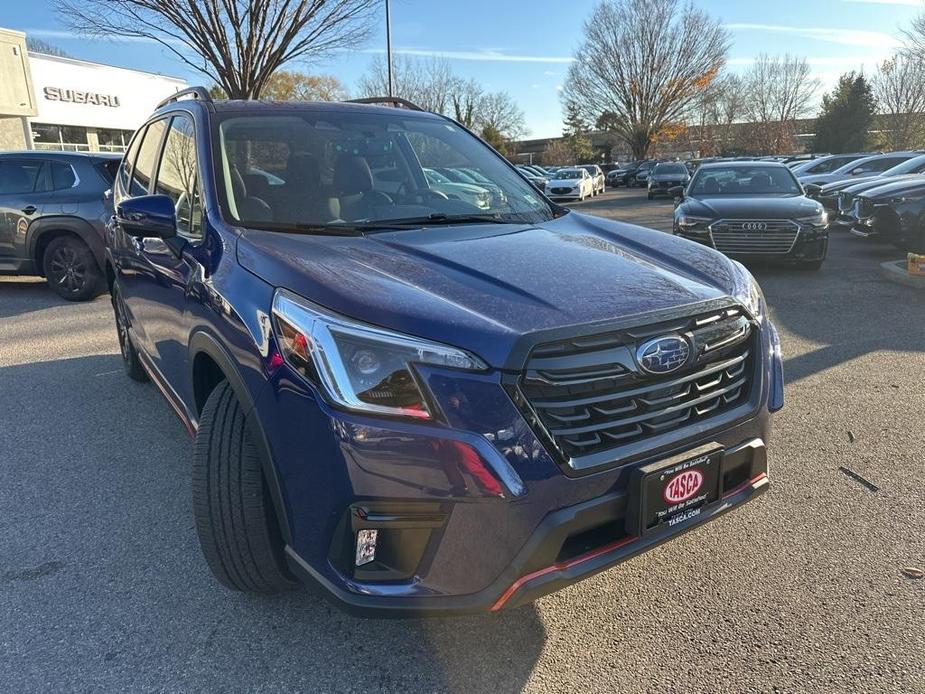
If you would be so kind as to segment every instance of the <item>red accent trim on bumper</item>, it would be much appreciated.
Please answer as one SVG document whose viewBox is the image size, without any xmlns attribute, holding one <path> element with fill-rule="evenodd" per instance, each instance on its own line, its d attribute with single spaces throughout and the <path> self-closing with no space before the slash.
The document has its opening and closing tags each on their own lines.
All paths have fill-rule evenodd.
<svg viewBox="0 0 925 694">
<path fill-rule="evenodd" d="M 500 610 L 509 599 L 525 584 L 546 574 L 567 569 L 617 549 L 637 539 L 637 536 L 630 536 L 596 549 L 565 562 L 557 563 L 526 575 L 514 582 L 496 602 L 491 608 L 491 612 Z"/>
<path fill-rule="evenodd" d="M 571 568 L 577 565 L 608 553 L 639 539 L 635 536 L 629 536 L 591 551 L 565 562 L 557 563 L 526 575 L 514 582 L 491 607 L 492 612 L 499 611 L 510 599 L 519 590 L 527 583 L 547 574 Z M 762 473 L 746 481 L 724 494 L 720 500 L 724 500 L 741 492 L 748 488 L 758 485 L 765 481 L 768 477 L 767 473 Z"/>
<path fill-rule="evenodd" d="M 744 482 L 738 486 L 722 495 L 722 499 L 725 499 L 738 493 L 749 487 L 753 487 L 768 478 L 767 473 L 760 473 L 759 475 Z"/>
</svg>

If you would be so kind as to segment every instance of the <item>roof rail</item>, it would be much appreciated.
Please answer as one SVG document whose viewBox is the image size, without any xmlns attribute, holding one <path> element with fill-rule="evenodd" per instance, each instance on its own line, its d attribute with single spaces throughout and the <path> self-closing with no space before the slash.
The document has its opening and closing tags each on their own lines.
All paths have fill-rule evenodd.
<svg viewBox="0 0 925 694">
<path fill-rule="evenodd" d="M 410 101 L 399 97 L 386 96 L 380 97 L 370 97 L 346 100 L 346 103 L 371 104 L 391 104 L 397 108 L 404 108 L 416 111 L 424 111 L 424 109 Z"/>
<path fill-rule="evenodd" d="M 193 99 L 209 102 L 213 101 L 208 91 L 204 87 L 196 86 L 181 90 L 158 103 L 154 110 L 156 110 L 172 102 L 178 101 L 183 97 L 188 96 Z"/>
</svg>

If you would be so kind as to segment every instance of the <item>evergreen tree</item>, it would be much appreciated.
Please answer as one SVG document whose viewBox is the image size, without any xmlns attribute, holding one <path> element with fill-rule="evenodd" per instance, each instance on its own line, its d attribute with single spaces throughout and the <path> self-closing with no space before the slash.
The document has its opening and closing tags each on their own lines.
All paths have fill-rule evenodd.
<svg viewBox="0 0 925 694">
<path fill-rule="evenodd" d="M 823 97 L 821 111 L 815 126 L 815 132 L 814 151 L 836 153 L 862 151 L 868 146 L 869 132 L 876 110 L 876 100 L 871 86 L 864 75 L 852 71 L 841 76 L 837 85 L 833 92 Z"/>
</svg>

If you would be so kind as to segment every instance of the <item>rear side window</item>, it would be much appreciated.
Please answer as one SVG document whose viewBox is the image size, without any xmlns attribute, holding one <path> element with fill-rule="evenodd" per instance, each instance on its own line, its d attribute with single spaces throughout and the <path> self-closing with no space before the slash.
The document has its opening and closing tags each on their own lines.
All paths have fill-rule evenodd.
<svg viewBox="0 0 925 694">
<path fill-rule="evenodd" d="M 96 169 L 107 183 L 112 184 L 114 181 L 120 166 L 120 160 L 108 160 L 100 162 L 96 165 Z"/>
<path fill-rule="evenodd" d="M 74 170 L 70 164 L 59 162 L 52 162 L 51 166 L 52 186 L 53 190 L 63 190 L 73 188 L 77 183 L 78 179 Z"/>
<path fill-rule="evenodd" d="M 42 165 L 41 160 L 9 160 L 0 162 L 0 194 L 5 195 L 28 193 L 34 192 L 40 180 Z M 39 191 L 44 186 L 38 186 Z"/>
<path fill-rule="evenodd" d="M 134 167 L 131 185 L 131 196 L 148 195 L 153 192 L 152 182 L 154 178 L 160 144 L 167 124 L 167 119 L 161 119 L 149 125 L 142 141 Z"/>
<path fill-rule="evenodd" d="M 177 228 L 178 232 L 187 236 L 201 237 L 201 207 L 198 192 L 197 160 L 195 146 L 194 127 L 190 118 L 186 116 L 176 116 L 172 120 L 162 152 L 160 164 L 158 169 L 155 193 L 169 196 L 176 207 Z"/>
</svg>

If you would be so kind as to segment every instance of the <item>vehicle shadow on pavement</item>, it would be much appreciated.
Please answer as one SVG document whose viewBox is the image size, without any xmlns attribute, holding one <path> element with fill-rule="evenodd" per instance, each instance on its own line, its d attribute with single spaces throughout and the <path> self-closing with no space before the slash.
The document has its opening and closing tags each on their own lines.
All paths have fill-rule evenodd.
<svg viewBox="0 0 925 694">
<path fill-rule="evenodd" d="M 881 276 L 879 263 L 903 256 L 892 246 L 877 245 L 840 234 L 832 237 L 828 259 L 819 272 L 809 272 L 787 267 L 753 263 L 748 265 L 762 287 L 774 321 L 784 334 L 785 380 L 789 383 L 808 377 L 873 352 L 925 352 L 925 326 L 920 318 L 925 314 L 925 292 L 892 283 Z"/>
<path fill-rule="evenodd" d="M 0 368 L 0 392 L 8 406 L 0 410 L 0 618 L 5 633 L 0 675 L 7 691 L 98 688 L 102 690 L 325 691 L 521 691 L 545 646 L 545 629 L 533 605 L 497 615 L 447 619 L 385 620 L 350 617 L 308 588 L 281 596 L 255 596 L 229 592 L 212 579 L 199 548 L 191 512 L 190 471 L 191 443 L 177 419 L 152 385 L 128 381 L 117 354 L 28 363 Z"/>
<path fill-rule="evenodd" d="M 48 286 L 43 278 L 0 277 L 0 319 L 11 317 L 37 310 L 37 303 L 39 309 L 72 303 L 57 296 Z"/>
</svg>

